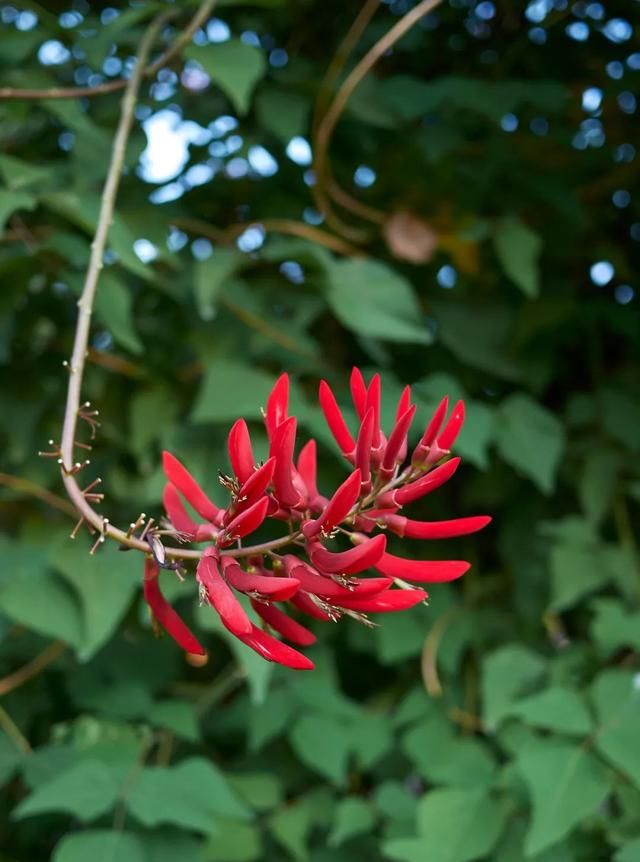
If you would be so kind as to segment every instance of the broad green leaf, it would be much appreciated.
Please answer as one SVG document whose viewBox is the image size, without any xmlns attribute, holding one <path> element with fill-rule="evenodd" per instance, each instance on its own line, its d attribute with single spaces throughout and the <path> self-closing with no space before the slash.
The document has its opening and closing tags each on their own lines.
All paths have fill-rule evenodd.
<svg viewBox="0 0 640 862">
<path fill-rule="evenodd" d="M 593 603 L 591 607 L 595 614 L 591 627 L 591 632 L 595 641 L 606 656 L 623 647 L 629 647 L 640 653 L 640 612 L 628 612 L 618 600 L 605 598 Z"/>
<path fill-rule="evenodd" d="M 630 841 L 619 848 L 612 858 L 612 862 L 640 862 L 640 838 L 637 838 Z"/>
<path fill-rule="evenodd" d="M 283 788 L 279 779 L 268 773 L 254 772 L 256 773 L 245 773 L 228 776 L 229 783 L 243 800 L 254 809 L 260 811 L 274 809 L 282 799 Z"/>
<path fill-rule="evenodd" d="M 294 709 L 294 705 L 288 692 L 281 690 L 270 691 L 269 696 L 253 704 L 248 717 L 249 748 L 252 752 L 259 751 L 273 739 L 283 734 L 289 726 Z"/>
<path fill-rule="evenodd" d="M 124 282 L 119 279 L 115 273 L 108 271 L 102 275 L 96 296 L 95 309 L 98 320 L 111 332 L 115 341 L 122 347 L 135 354 L 141 354 L 143 350 L 143 345 L 135 329 L 133 314 L 133 295 Z"/>
<path fill-rule="evenodd" d="M 517 767 L 527 786 L 532 800 L 533 814 L 525 845 L 527 855 L 538 853 L 562 839 L 594 813 L 611 789 L 608 770 L 581 744 L 551 740 L 540 740 L 527 746 L 517 760 Z"/>
<path fill-rule="evenodd" d="M 328 837 L 329 846 L 336 847 L 361 834 L 370 832 L 375 823 L 375 815 L 369 803 L 359 797 L 352 796 L 344 799 L 339 802 L 335 809 L 333 827 Z"/>
<path fill-rule="evenodd" d="M 335 261 L 329 272 L 328 301 L 333 311 L 344 326 L 361 335 L 387 340 L 423 344 L 431 344 L 432 338 L 428 329 L 421 321 L 423 316 L 416 297 L 410 284 L 394 270 L 377 261 L 358 259 Z"/>
<path fill-rule="evenodd" d="M 539 293 L 539 265 L 538 260 L 542 245 L 541 237 L 520 220 L 513 217 L 508 217 L 497 221 L 494 232 L 494 241 L 497 255 L 504 272 L 517 287 L 527 296 L 533 298 L 537 297 Z"/>
<path fill-rule="evenodd" d="M 602 546 L 593 542 L 562 541 L 554 544 L 551 551 L 550 562 L 552 581 L 552 607 L 558 611 L 571 607 L 586 595 L 604 587 L 609 582 L 611 575 Z"/>
<path fill-rule="evenodd" d="M 173 767 L 146 767 L 140 772 L 127 795 L 127 805 L 131 814 L 146 827 L 154 827 L 164 823 L 191 829 L 209 834 L 216 832 L 216 816 L 247 819 L 251 814 L 227 783 L 225 778 L 212 763 L 202 758 L 190 758 Z"/>
<path fill-rule="evenodd" d="M 579 693 L 572 689 L 560 686 L 552 686 L 540 692 L 518 701 L 511 707 L 510 714 L 521 718 L 532 725 L 550 730 L 573 735 L 587 735 L 592 727 L 592 721 L 583 699 Z"/>
<path fill-rule="evenodd" d="M 410 761 L 431 784 L 439 784 L 469 787 L 487 786 L 491 784 L 496 772 L 496 764 L 488 748 L 479 740 L 462 737 L 456 733 L 449 719 L 440 713 L 436 713 L 429 718 L 410 729 L 403 738 L 402 745 L 403 751 Z"/>
<path fill-rule="evenodd" d="M 618 481 L 618 474 L 622 463 L 620 454 L 614 450 L 599 446 L 597 451 L 590 454 L 587 458 L 580 478 L 579 489 L 581 505 L 589 520 L 596 524 L 600 523 L 605 516 L 612 503 Z"/>
<path fill-rule="evenodd" d="M 238 821 L 218 819 L 219 828 L 216 834 L 208 837 L 198 861 L 203 860 L 207 862 L 258 862 L 262 856 L 262 847 L 260 831 L 254 824 Z M 183 862 L 182 857 L 179 862 Z"/>
<path fill-rule="evenodd" d="M 0 610 L 10 618 L 41 634 L 63 640 L 77 650 L 82 648 L 85 636 L 82 608 L 77 596 L 65 582 L 52 573 L 46 571 L 39 576 L 30 580 L 19 578 L 3 584 L 0 588 Z"/>
<path fill-rule="evenodd" d="M 84 822 L 92 821 L 111 809 L 116 802 L 120 788 L 119 776 L 105 764 L 96 760 L 85 759 L 71 765 L 40 786 L 17 806 L 13 814 L 17 819 L 50 812 L 62 812 L 72 815 Z"/>
<path fill-rule="evenodd" d="M 640 407 L 636 393 L 632 394 L 620 388 L 606 387 L 598 391 L 598 402 L 602 424 L 610 436 L 634 452 L 640 451 Z"/>
<path fill-rule="evenodd" d="M 364 770 L 370 769 L 394 748 L 394 740 L 386 715 L 369 712 L 361 712 L 357 721 L 353 726 L 351 730 L 352 748 L 359 766 Z"/>
<path fill-rule="evenodd" d="M 546 494 L 550 494 L 554 490 L 557 472 L 565 447 L 565 433 L 562 423 L 548 410 L 524 393 L 510 395 L 501 405 L 497 422 L 497 436 L 499 452 L 505 461 L 536 484 L 538 488 Z"/>
<path fill-rule="evenodd" d="M 82 646 L 78 653 L 81 660 L 86 661 L 110 638 L 141 584 L 141 560 L 135 555 L 120 554 L 113 543 L 106 543 L 93 555 L 89 555 L 81 537 L 74 542 L 65 536 L 50 549 L 50 561 L 54 568 L 73 586 L 81 603 L 84 632 Z"/>
<path fill-rule="evenodd" d="M 196 711 L 193 705 L 178 699 L 172 700 L 156 701 L 151 707 L 148 714 L 148 719 L 153 725 L 167 729 L 183 739 L 196 743 L 200 740 L 200 733 Z"/>
<path fill-rule="evenodd" d="M 324 776 L 337 785 L 342 785 L 346 778 L 346 771 L 351 748 L 349 737 L 345 732 L 343 723 L 328 715 L 306 715 L 297 721 L 290 732 L 290 741 L 299 759 L 314 771 Z"/>
<path fill-rule="evenodd" d="M 200 389 L 192 415 L 192 420 L 197 423 L 204 422 L 226 422 L 233 421 L 241 416 L 247 419 L 261 419 L 261 407 L 264 407 L 268 395 L 275 382 L 275 378 L 263 371 L 237 361 L 229 360 L 219 360 L 207 365 L 204 379 Z"/>
<path fill-rule="evenodd" d="M 285 145 L 294 137 L 303 135 L 307 132 L 310 109 L 310 105 L 307 99 L 288 89 L 270 86 L 262 87 L 255 101 L 257 115 L 261 126 L 269 131 Z"/>
<path fill-rule="evenodd" d="M 286 849 L 297 862 L 306 862 L 309 858 L 308 840 L 312 829 L 315 825 L 325 823 L 328 819 L 332 807 L 331 798 L 324 788 L 312 792 L 282 808 L 269 818 L 269 828 L 277 842 Z"/>
<path fill-rule="evenodd" d="M 438 789 L 427 792 L 418 805 L 418 837 L 394 839 L 385 843 L 383 850 L 390 858 L 404 862 L 466 862 L 488 855 L 495 845 L 504 826 L 505 816 L 499 805 L 484 790 L 462 789 Z"/>
<path fill-rule="evenodd" d="M 97 830 L 89 830 L 65 835 L 56 846 L 52 858 L 52 862 L 104 862 L 149 862 L 143 841 L 137 834 L 119 831 Z"/>
<path fill-rule="evenodd" d="M 46 185 L 54 180 L 54 169 L 40 166 L 3 153 L 0 157 L 0 174 L 9 190 L 13 192 L 25 189 L 35 192 L 41 192 Z"/>
<path fill-rule="evenodd" d="M 187 58 L 198 62 L 216 85 L 220 87 L 232 103 L 239 114 L 246 114 L 251 104 L 252 93 L 257 83 L 265 74 L 267 66 L 263 51 L 234 38 L 223 43 L 200 46 L 191 45 L 183 52 Z"/>
<path fill-rule="evenodd" d="M 0 231 L 4 228 L 6 222 L 13 213 L 19 210 L 32 210 L 36 208 L 37 204 L 36 198 L 31 195 L 24 192 L 7 190 L 0 188 Z"/>
<path fill-rule="evenodd" d="M 241 254 L 234 249 L 223 248 L 215 248 L 210 258 L 195 263 L 193 280 L 196 305 L 202 320 L 210 320 L 214 318 L 217 298 L 224 285 L 230 278 L 242 265 L 245 259 Z"/>
<path fill-rule="evenodd" d="M 640 725 L 640 686 L 637 674 L 621 670 L 608 670 L 599 675 L 592 686 L 591 695 L 596 710 L 598 723 L 595 738 L 595 747 L 613 766 L 631 779 L 636 786 L 640 789 L 640 748 L 638 744 L 638 729 Z"/>
<path fill-rule="evenodd" d="M 483 662 L 482 689 L 484 705 L 483 710 L 484 721 L 490 730 L 495 730 L 502 719 L 507 716 L 513 703 L 521 696 L 527 693 L 535 683 L 539 681 L 545 670 L 545 662 L 540 656 L 521 645 L 515 644 L 505 646 L 487 656 Z"/>
</svg>

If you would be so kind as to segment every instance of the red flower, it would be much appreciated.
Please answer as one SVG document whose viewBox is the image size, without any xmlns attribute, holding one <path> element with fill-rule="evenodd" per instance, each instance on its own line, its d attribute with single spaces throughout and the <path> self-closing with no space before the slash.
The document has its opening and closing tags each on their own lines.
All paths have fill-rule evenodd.
<svg viewBox="0 0 640 862">
<path fill-rule="evenodd" d="M 406 582 L 433 583 L 457 579 L 469 569 L 468 562 L 405 559 L 386 552 L 387 538 L 379 529 L 410 539 L 438 539 L 467 535 L 483 528 L 491 518 L 480 516 L 441 521 L 419 521 L 405 517 L 399 510 L 435 490 L 453 476 L 461 459 L 445 459 L 464 422 L 464 405 L 459 401 L 447 419 L 448 400 L 444 397 L 407 462 L 409 432 L 416 413 L 409 386 L 403 390 L 388 438 L 381 427 L 381 382 L 378 374 L 367 384 L 358 368 L 353 370 L 349 386 L 359 426 L 351 431 L 327 382 L 320 381 L 319 400 L 330 430 L 345 458 L 355 468 L 328 498 L 317 490 L 316 441 L 310 440 L 295 459 L 297 420 L 289 414 L 289 380 L 285 373 L 278 379 L 267 401 L 264 414 L 270 454 L 265 464 L 256 465 L 247 423 L 239 418 L 228 435 L 228 452 L 233 475 L 220 477 L 231 498 L 226 508 L 216 506 L 178 459 L 165 451 L 162 462 L 168 481 L 162 498 L 170 524 L 185 541 L 208 543 L 195 570 L 202 600 L 214 608 L 227 630 L 266 659 L 300 670 L 313 667 L 309 659 L 255 625 L 247 610 L 272 630 L 298 646 L 311 646 L 316 637 L 284 611 L 287 605 L 315 619 L 334 622 L 344 614 L 366 621 L 366 614 L 402 611 L 424 601 L 428 594 Z M 145 566 L 144 594 L 156 621 L 188 652 L 204 653 L 203 648 L 159 591 L 159 563 L 148 559 Z M 278 537 L 247 545 L 248 536 L 274 521 L 279 522 Z M 362 577 L 369 568 L 375 568 L 382 577 Z M 249 597 L 251 609 L 246 608 L 236 594 Z M 341 534 L 352 547 L 337 544 Z M 185 503 L 203 520 L 196 521 Z M 296 553 L 279 553 L 289 545 Z M 290 532 L 282 536 L 285 522 Z"/>
</svg>

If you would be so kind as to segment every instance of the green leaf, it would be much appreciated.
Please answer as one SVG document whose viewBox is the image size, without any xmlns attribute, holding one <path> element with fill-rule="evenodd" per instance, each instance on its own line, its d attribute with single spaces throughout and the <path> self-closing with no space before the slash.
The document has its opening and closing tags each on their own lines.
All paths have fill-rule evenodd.
<svg viewBox="0 0 640 862">
<path fill-rule="evenodd" d="M 84 639 L 84 627 L 81 606 L 76 595 L 60 578 L 46 571 L 31 580 L 17 578 L 0 586 L 0 610 L 10 618 L 41 634 L 65 641 L 76 649 L 81 649 Z"/>
<path fill-rule="evenodd" d="M 586 459 L 578 488 L 582 507 L 589 520 L 595 524 L 599 524 L 611 507 L 618 483 L 618 476 L 622 461 L 620 454 L 614 450 L 598 446 L 598 450 L 589 454 Z"/>
<path fill-rule="evenodd" d="M 370 804 L 360 797 L 347 797 L 339 802 L 335 808 L 333 826 L 328 838 L 329 847 L 336 847 L 361 834 L 370 832 L 375 823 L 375 816 Z"/>
<path fill-rule="evenodd" d="M 432 337 L 425 325 L 421 323 L 423 315 L 411 285 L 395 271 L 380 262 L 362 259 L 350 259 L 335 262 L 329 272 L 328 302 L 339 320 L 349 329 L 361 335 L 396 341 L 423 344 L 431 343 Z"/>
<path fill-rule="evenodd" d="M 85 862 L 89 859 L 93 862 L 138 862 L 149 862 L 144 845 L 139 836 L 134 834 L 120 831 L 96 830 L 89 830 L 65 835 L 56 846 L 52 858 L 52 862 Z"/>
<path fill-rule="evenodd" d="M 115 273 L 108 271 L 102 275 L 96 297 L 95 308 L 96 314 L 103 326 L 110 330 L 115 341 L 124 348 L 135 354 L 141 354 L 144 349 L 133 323 L 133 298 L 131 292 Z"/>
<path fill-rule="evenodd" d="M 207 366 L 204 379 L 192 415 L 192 422 L 232 422 L 240 416 L 250 419 L 262 419 L 260 409 L 265 405 L 267 397 L 276 379 L 262 370 L 231 360 L 217 360 Z"/>
<path fill-rule="evenodd" d="M 640 837 L 633 840 L 619 848 L 612 858 L 612 862 L 640 862 Z"/>
<path fill-rule="evenodd" d="M 325 790 L 317 790 L 280 809 L 269 820 L 269 827 L 275 838 L 298 862 L 306 862 L 309 858 L 307 843 L 312 829 L 316 824 L 326 822 L 330 801 Z"/>
<path fill-rule="evenodd" d="M 494 241 L 497 255 L 504 272 L 517 287 L 527 296 L 533 298 L 537 297 L 539 293 L 539 267 L 538 260 L 542 245 L 542 241 L 539 235 L 518 219 L 513 217 L 500 219 L 496 224 L 494 232 Z"/>
<path fill-rule="evenodd" d="M 262 848 L 260 831 L 255 825 L 243 822 L 222 819 L 218 821 L 219 827 L 217 833 L 207 839 L 202 854 L 198 856 L 198 860 L 206 860 L 206 862 L 252 862 L 261 858 Z M 179 857 L 181 862 L 183 857 Z"/>
<path fill-rule="evenodd" d="M 297 721 L 290 734 L 290 741 L 299 759 L 314 771 L 324 776 L 337 785 L 344 785 L 347 767 L 351 746 L 348 736 L 344 731 L 344 724 L 328 715 L 306 715 Z"/>
<path fill-rule="evenodd" d="M 270 773 L 246 773 L 228 776 L 229 783 L 243 800 L 253 809 L 261 811 L 268 810 L 276 807 L 282 799 L 283 789 L 280 780 Z"/>
<path fill-rule="evenodd" d="M 260 125 L 269 131 L 285 145 L 294 137 L 303 135 L 307 132 L 310 109 L 310 104 L 307 99 L 288 89 L 270 86 L 261 88 L 255 100 L 256 111 Z"/>
<path fill-rule="evenodd" d="M 532 821 L 526 838 L 525 849 L 528 856 L 540 852 L 566 836 L 587 818 L 593 815 L 610 790 L 610 782 L 607 770 L 585 747 L 577 743 L 539 740 L 527 746 L 517 760 L 517 767 L 527 786 L 532 800 L 533 812 Z"/>
<path fill-rule="evenodd" d="M 0 189 L 0 231 L 4 228 L 6 222 L 13 213 L 19 210 L 32 210 L 36 208 L 37 204 L 37 200 L 29 194 L 23 192 L 19 192 Z"/>
<path fill-rule="evenodd" d="M 186 57 L 199 63 L 215 84 L 219 86 L 228 97 L 240 115 L 246 114 L 251 104 L 251 96 L 256 85 L 266 72 L 267 66 L 263 52 L 258 48 L 244 43 L 238 39 L 233 38 L 224 43 L 201 46 L 190 45 L 184 52 Z"/>
<path fill-rule="evenodd" d="M 202 758 L 190 758 L 173 767 L 149 767 L 142 769 L 127 795 L 127 805 L 132 815 L 146 827 L 154 827 L 164 823 L 172 824 L 204 833 L 216 832 L 216 815 L 246 820 L 251 814 L 230 787 L 224 777 L 212 763 Z"/>
<path fill-rule="evenodd" d="M 505 816 L 499 805 L 483 790 L 461 789 L 438 789 L 428 792 L 418 804 L 418 827 L 419 837 L 396 839 L 386 842 L 384 852 L 393 859 L 408 862 L 467 862 L 488 855 L 496 843 L 504 826 Z"/>
<path fill-rule="evenodd" d="M 545 668 L 545 661 L 535 653 L 520 645 L 514 644 L 505 646 L 487 656 L 483 664 L 482 687 L 484 705 L 483 714 L 485 723 L 490 730 L 495 730 L 502 719 L 508 715 L 511 707 L 518 697 L 524 695 L 543 675 Z"/>
<path fill-rule="evenodd" d="M 591 607 L 595 614 L 591 627 L 592 636 L 606 657 L 622 647 L 629 647 L 640 653 L 640 612 L 628 612 L 618 600 L 612 599 L 602 599 L 593 603 Z"/>
<path fill-rule="evenodd" d="M 488 748 L 479 740 L 461 737 L 455 732 L 449 720 L 442 714 L 436 713 L 410 729 L 403 738 L 402 747 L 405 754 L 429 783 L 473 787 L 490 785 L 496 773 L 496 764 Z"/>
<path fill-rule="evenodd" d="M 499 451 L 505 461 L 525 476 L 531 479 L 541 491 L 549 495 L 555 487 L 556 474 L 565 448 L 565 435 L 562 423 L 549 411 L 524 393 L 517 393 L 508 397 L 500 406 L 497 427 L 497 438 Z"/>
<path fill-rule="evenodd" d="M 200 731 L 196 711 L 192 704 L 179 700 L 156 701 L 151 707 L 148 718 L 153 725 L 170 730 L 183 739 L 196 743 L 200 740 Z"/>
<path fill-rule="evenodd" d="M 559 611 L 573 606 L 584 596 L 604 587 L 610 581 L 612 574 L 608 564 L 606 548 L 585 536 L 584 541 L 578 541 L 578 537 L 565 541 L 556 542 L 551 550 L 550 561 L 552 580 L 552 607 Z"/>
<path fill-rule="evenodd" d="M 592 722 L 582 696 L 575 690 L 560 686 L 552 686 L 540 692 L 518 701 L 511 707 L 509 714 L 520 718 L 532 725 L 561 733 L 581 735 L 586 735 L 591 731 Z"/>
<path fill-rule="evenodd" d="M 595 739 L 595 747 L 613 766 L 627 776 L 640 789 L 640 748 L 638 744 L 638 729 L 640 725 L 640 688 L 637 674 L 620 670 L 608 670 L 599 675 L 592 686 L 591 695 L 596 711 L 598 723 Z"/>
<path fill-rule="evenodd" d="M 41 785 L 15 808 L 13 816 L 17 819 L 50 812 L 65 812 L 85 822 L 93 820 L 110 810 L 116 802 L 120 788 L 118 776 L 105 764 L 96 760 L 86 759 L 72 764 Z"/>
<path fill-rule="evenodd" d="M 122 555 L 113 544 L 107 543 L 93 556 L 89 555 L 85 546 L 78 541 L 74 543 L 65 536 L 51 547 L 50 562 L 76 591 L 82 608 L 84 634 L 81 648 L 77 651 L 80 659 L 85 662 L 110 638 L 140 586 L 141 578 L 141 562 L 137 555 Z"/>
<path fill-rule="evenodd" d="M 234 249 L 222 248 L 215 248 L 211 256 L 203 261 L 196 262 L 194 266 L 194 293 L 197 307 L 202 320 L 210 320 L 214 318 L 217 298 L 225 283 L 242 265 L 245 261 L 244 257 Z"/>
<path fill-rule="evenodd" d="M 15 192 L 25 188 L 36 193 L 42 191 L 43 187 L 54 180 L 54 170 L 30 163 L 3 153 L 0 157 L 0 175 L 10 191 Z"/>
</svg>

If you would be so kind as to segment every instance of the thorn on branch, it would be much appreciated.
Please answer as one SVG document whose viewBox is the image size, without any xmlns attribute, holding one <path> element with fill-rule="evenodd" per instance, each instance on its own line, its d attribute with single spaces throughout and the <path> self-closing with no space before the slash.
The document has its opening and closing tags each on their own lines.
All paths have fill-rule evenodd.
<svg viewBox="0 0 640 862">
<path fill-rule="evenodd" d="M 101 477 L 98 477 L 85 488 L 81 492 L 84 498 L 89 502 L 102 502 L 104 498 L 104 494 L 99 492 L 92 492 L 92 489 L 102 482 Z"/>
<path fill-rule="evenodd" d="M 89 552 L 91 556 L 94 555 L 100 546 L 104 543 L 106 539 L 106 535 L 109 527 L 109 518 L 103 518 L 102 525 L 102 529 L 101 533 Z"/>
<path fill-rule="evenodd" d="M 48 440 L 48 445 L 52 447 L 52 451 L 39 451 L 38 454 L 41 457 L 50 458 L 54 458 L 58 459 L 58 463 L 62 462 L 61 461 L 61 449 L 59 445 L 55 443 L 53 439 Z"/>
</svg>

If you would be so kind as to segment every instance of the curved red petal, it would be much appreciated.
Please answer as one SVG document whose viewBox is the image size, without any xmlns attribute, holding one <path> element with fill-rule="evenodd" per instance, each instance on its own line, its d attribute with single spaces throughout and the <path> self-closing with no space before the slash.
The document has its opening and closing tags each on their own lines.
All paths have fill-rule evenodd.
<svg viewBox="0 0 640 862">
<path fill-rule="evenodd" d="M 237 498 L 234 504 L 236 511 L 245 510 L 259 499 L 266 491 L 273 478 L 276 460 L 275 458 L 269 458 L 264 464 L 253 473 L 241 487 L 237 494 Z"/>
<path fill-rule="evenodd" d="M 252 606 L 258 615 L 273 629 L 286 639 L 300 646 L 309 646 L 315 643 L 317 639 L 314 634 L 274 605 L 269 603 L 260 602 L 253 599 L 251 601 Z"/>
<path fill-rule="evenodd" d="M 269 597 L 274 601 L 283 601 L 287 600 L 296 593 L 300 586 L 300 581 L 294 578 L 277 577 L 254 573 L 246 572 L 233 559 L 233 564 L 225 566 L 224 570 L 227 581 L 237 590 L 244 593 L 259 593 Z"/>
<path fill-rule="evenodd" d="M 400 458 L 400 454 L 403 448 L 406 453 L 406 446 L 407 436 L 417 408 L 415 405 L 406 410 L 396 421 L 385 448 L 382 464 L 382 470 L 386 473 L 391 473 L 394 469 L 397 462 Z"/>
<path fill-rule="evenodd" d="M 490 516 L 477 516 L 441 521 L 424 522 L 405 518 L 397 515 L 392 515 L 385 518 L 388 528 L 398 535 L 408 538 L 425 539 L 445 539 L 467 535 L 477 532 L 489 524 L 492 520 Z"/>
<path fill-rule="evenodd" d="M 359 545 L 346 551 L 334 553 L 329 551 L 317 541 L 309 542 L 307 548 L 311 562 L 321 570 L 332 573 L 355 574 L 375 565 L 385 551 L 386 545 L 386 537 L 380 534 L 372 538 L 366 538 Z"/>
<path fill-rule="evenodd" d="M 289 389 L 289 379 L 288 374 L 283 373 L 276 382 L 267 400 L 265 415 L 265 423 L 269 439 L 271 439 L 280 425 L 287 419 L 288 413 Z"/>
<path fill-rule="evenodd" d="M 205 553 L 199 562 L 196 571 L 196 579 L 203 587 L 209 601 L 219 615 L 224 625 L 237 636 L 250 633 L 252 624 L 246 613 L 221 575 L 215 557 L 205 551 Z"/>
<path fill-rule="evenodd" d="M 438 434 L 437 439 L 438 446 L 443 450 L 449 450 L 454 443 L 462 427 L 465 417 L 464 401 L 458 401 L 454 407 L 451 415 L 442 431 Z"/>
<path fill-rule="evenodd" d="M 231 429 L 228 436 L 228 451 L 231 465 L 234 473 L 240 483 L 244 483 L 250 478 L 254 471 L 255 462 L 248 428 L 244 419 L 238 419 L 234 424 Z"/>
<path fill-rule="evenodd" d="M 266 517 L 269 506 L 269 501 L 268 497 L 264 496 L 234 517 L 225 528 L 224 537 L 221 543 L 227 544 L 252 533 L 262 524 Z"/>
<path fill-rule="evenodd" d="M 165 486 L 163 493 L 163 505 L 167 515 L 172 525 L 186 538 L 191 541 L 195 539 L 197 534 L 199 525 L 192 520 L 185 509 L 178 491 L 172 483 L 168 482 Z"/>
<path fill-rule="evenodd" d="M 356 598 L 341 600 L 337 603 L 340 607 L 365 613 L 385 613 L 406 610 L 418 604 L 428 598 L 428 594 L 422 589 L 395 589 L 388 590 L 380 595 L 369 598 Z"/>
<path fill-rule="evenodd" d="M 457 469 L 461 461 L 460 457 L 455 457 L 437 467 L 417 480 L 390 493 L 396 505 L 406 505 L 430 493 L 435 490 L 451 478 Z M 378 505 L 385 505 L 386 494 L 376 500 Z"/>
<path fill-rule="evenodd" d="M 380 444 L 381 433 L 380 422 L 381 398 L 381 382 L 380 375 L 376 373 L 373 377 L 367 390 L 367 396 L 365 409 L 365 413 L 372 409 L 374 414 L 373 423 L 372 447 L 377 448 Z"/>
<path fill-rule="evenodd" d="M 144 581 L 143 590 L 145 600 L 158 624 L 165 630 L 184 651 L 205 656 L 206 652 L 195 636 L 162 594 L 159 583 L 159 568 L 153 559 L 145 559 Z"/>
<path fill-rule="evenodd" d="M 297 465 L 297 469 L 300 476 L 305 485 L 310 506 L 313 508 L 317 503 L 319 496 L 317 485 L 317 448 L 315 439 L 310 439 L 301 450 L 298 457 Z"/>
<path fill-rule="evenodd" d="M 415 582 L 426 583 L 435 583 L 452 581 L 464 575 L 470 569 L 470 564 L 465 561 L 435 561 L 409 560 L 385 553 L 375 566 L 378 571 L 391 578 L 399 578 Z"/>
<path fill-rule="evenodd" d="M 448 396 L 445 396 L 436 409 L 427 427 L 414 451 L 412 458 L 415 462 L 421 461 L 427 453 L 429 447 L 431 447 L 435 440 L 446 415 L 448 408 Z"/>
<path fill-rule="evenodd" d="M 302 670 L 310 670 L 314 668 L 313 664 L 307 657 L 263 631 L 253 624 L 251 632 L 247 635 L 238 636 L 240 640 L 268 661 L 274 662 L 293 669 Z"/>
<path fill-rule="evenodd" d="M 293 471 L 293 460 L 297 422 L 293 416 L 280 424 L 273 436 L 272 441 L 270 455 L 274 456 L 276 460 L 273 477 L 276 500 L 284 507 L 296 507 L 301 501 L 301 496 L 294 484 Z"/>
<path fill-rule="evenodd" d="M 290 600 L 291 604 L 304 613 L 313 618 L 325 622 L 332 621 L 331 616 L 320 608 L 308 594 L 299 590 Z"/>
<path fill-rule="evenodd" d="M 362 374 L 359 368 L 353 367 L 350 378 L 350 388 L 352 399 L 357 414 L 360 421 L 364 416 L 366 411 L 367 393 L 367 387 Z"/>
<path fill-rule="evenodd" d="M 222 514 L 222 510 L 211 501 L 188 471 L 177 458 L 166 450 L 162 454 L 164 472 L 167 478 L 180 492 L 187 501 L 204 520 L 217 523 Z"/>
<path fill-rule="evenodd" d="M 365 415 L 358 434 L 355 451 L 355 464 L 360 470 L 362 484 L 367 484 L 370 480 L 370 467 L 371 453 L 374 431 L 375 413 L 370 407 Z"/>
<path fill-rule="evenodd" d="M 361 485 L 361 472 L 357 467 L 334 493 L 322 513 L 316 521 L 308 522 L 303 527 L 304 534 L 308 539 L 322 531 L 327 533 L 344 520 L 353 507 L 360 495 Z"/>
<path fill-rule="evenodd" d="M 326 381 L 321 380 L 319 387 L 319 401 L 328 426 L 332 434 L 343 454 L 350 454 L 354 449 L 356 444 L 345 422 L 342 414 L 332 391 Z"/>
</svg>

